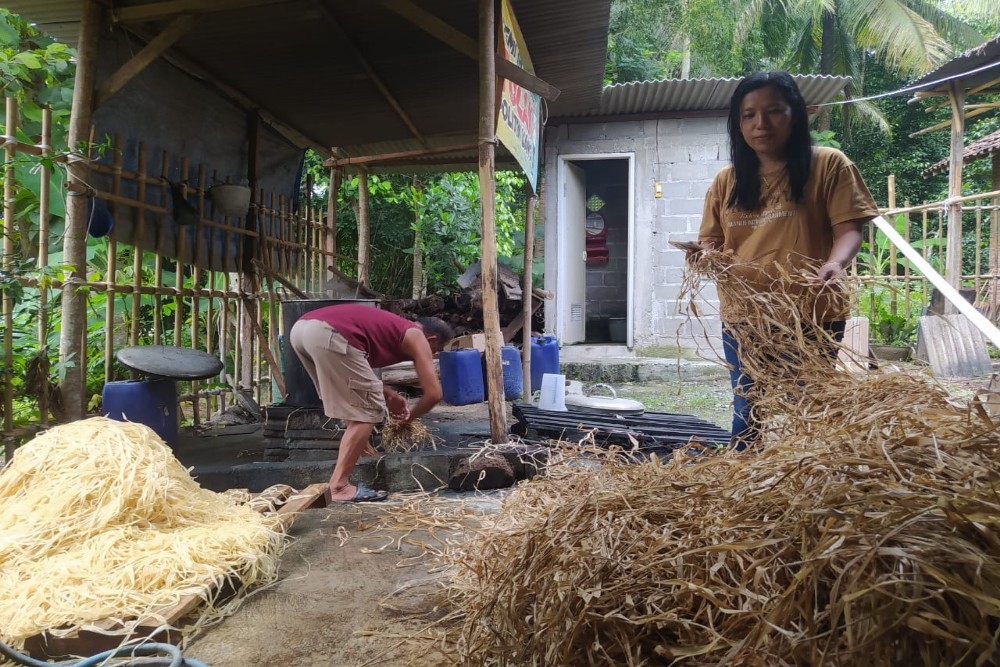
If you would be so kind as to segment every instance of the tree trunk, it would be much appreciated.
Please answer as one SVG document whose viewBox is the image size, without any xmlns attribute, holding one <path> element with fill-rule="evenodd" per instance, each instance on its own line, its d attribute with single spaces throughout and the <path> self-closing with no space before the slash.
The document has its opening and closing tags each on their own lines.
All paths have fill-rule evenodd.
<svg viewBox="0 0 1000 667">
<path fill-rule="evenodd" d="M 824 11 L 822 19 L 820 73 L 824 75 L 832 75 L 834 66 L 835 22 L 835 14 L 830 11 Z M 831 109 L 828 105 L 821 109 L 817 122 L 818 128 L 821 132 L 830 130 L 831 120 Z"/>
<path fill-rule="evenodd" d="M 489 395 L 488 403 L 491 438 L 494 444 L 507 443 L 506 416 L 501 360 L 502 333 L 500 329 L 496 288 L 497 268 L 495 215 L 495 161 L 496 139 L 495 119 L 496 113 L 496 77 L 494 60 L 495 32 L 495 8 L 493 0 L 480 0 L 479 5 L 479 171 L 482 223 L 481 282 L 483 295 L 482 304 L 486 343 L 486 376 Z"/>
<path fill-rule="evenodd" d="M 64 262 L 71 268 L 63 287 L 60 344 L 60 360 L 64 364 L 65 374 L 60 384 L 66 415 L 70 419 L 82 419 L 86 410 L 87 400 L 85 396 L 86 365 L 84 361 L 86 318 L 86 294 L 77 288 L 77 283 L 86 279 L 87 257 L 88 198 L 70 190 L 66 205 L 65 233 L 63 242 Z M 102 13 L 101 5 L 95 0 L 89 0 L 83 7 L 78 44 L 77 65 L 70 122 L 67 143 L 75 151 L 89 142 L 97 64 L 98 36 Z M 89 162 L 81 156 L 72 156 L 67 164 L 67 178 L 70 186 L 86 186 L 90 176 Z"/>
</svg>

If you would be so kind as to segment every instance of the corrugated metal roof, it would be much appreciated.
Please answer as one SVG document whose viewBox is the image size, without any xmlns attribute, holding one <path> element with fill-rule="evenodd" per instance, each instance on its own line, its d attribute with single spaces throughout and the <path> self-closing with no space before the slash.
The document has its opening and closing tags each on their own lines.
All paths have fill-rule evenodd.
<svg viewBox="0 0 1000 667">
<path fill-rule="evenodd" d="M 963 163 L 967 164 L 977 160 L 1000 152 L 1000 130 L 981 138 L 966 146 L 963 152 Z M 922 175 L 926 177 L 940 171 L 948 170 L 950 159 L 945 159 L 936 163 L 922 172 Z"/>
<path fill-rule="evenodd" d="M 730 98 L 742 78 L 709 78 L 705 79 L 670 79 L 619 84 L 604 88 L 599 106 L 573 114 L 567 114 L 566 117 L 580 117 L 607 116 L 685 112 L 724 111 L 728 109 Z M 792 75 L 809 105 L 828 102 L 841 92 L 850 79 L 842 76 L 814 75 Z"/>
<path fill-rule="evenodd" d="M 3 7 L 24 17 L 34 24 L 42 31 L 62 42 L 75 46 L 78 34 L 80 13 L 80 0 L 9 0 L 3 3 Z"/>
<path fill-rule="evenodd" d="M 476 61 L 429 35 L 379 3 L 290 0 L 283 3 L 206 13 L 171 49 L 265 109 L 284 124 L 310 138 L 317 146 L 359 147 L 398 141 L 404 151 L 421 145 L 368 76 L 347 40 L 354 44 L 427 142 L 435 145 L 439 137 L 475 139 L 478 128 L 478 70 Z M 596 106 L 600 98 L 606 55 L 610 0 L 511 0 L 538 76 L 561 90 L 561 96 L 549 105 L 551 114 L 565 114 Z M 41 29 L 74 45 L 83 0 L 9 0 L 4 5 L 38 25 Z M 410 0 L 414 4 L 475 40 L 477 33 L 477 3 L 466 0 Z M 169 21 L 165 20 L 129 26 L 150 35 L 156 35 Z M 153 4 L 156 0 L 115 0 L 115 9 Z M 339 35 L 331 19 L 344 29 Z M 129 95 L 128 85 L 118 95 Z"/>
<path fill-rule="evenodd" d="M 992 39 L 958 56 L 914 81 L 910 86 L 918 86 L 937 81 L 985 67 L 984 71 L 960 78 L 965 89 L 972 88 L 996 79 L 1000 76 L 1000 33 Z M 947 83 L 929 86 L 926 90 L 943 92 L 947 91 Z"/>
</svg>

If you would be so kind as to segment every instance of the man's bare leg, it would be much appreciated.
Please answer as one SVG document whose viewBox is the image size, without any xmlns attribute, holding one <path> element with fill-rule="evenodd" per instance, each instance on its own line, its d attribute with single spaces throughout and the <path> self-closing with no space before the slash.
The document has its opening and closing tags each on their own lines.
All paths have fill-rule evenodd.
<svg viewBox="0 0 1000 667">
<path fill-rule="evenodd" d="M 349 479 L 358 460 L 366 448 L 370 446 L 369 440 L 374 427 L 373 423 L 345 421 L 346 427 L 340 442 L 337 460 L 330 481 L 330 500 L 349 500 L 353 498 L 357 490 L 355 486 L 350 484 Z"/>
</svg>

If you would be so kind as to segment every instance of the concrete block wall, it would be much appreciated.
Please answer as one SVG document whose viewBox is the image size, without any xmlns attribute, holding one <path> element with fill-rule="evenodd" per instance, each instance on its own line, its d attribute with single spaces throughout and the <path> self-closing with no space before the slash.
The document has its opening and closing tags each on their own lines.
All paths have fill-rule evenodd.
<svg viewBox="0 0 1000 667">
<path fill-rule="evenodd" d="M 714 315 L 717 311 L 717 297 L 713 288 L 704 289 L 697 300 L 701 320 L 692 321 L 684 311 L 686 304 L 679 303 L 678 298 L 684 274 L 685 255 L 668 242 L 696 240 L 702 217 L 705 195 L 715 176 L 728 162 L 728 141 L 725 117 L 704 118 L 661 119 L 655 122 L 656 138 L 654 150 L 651 156 L 653 184 L 660 183 L 662 195 L 659 199 L 653 198 L 652 215 L 649 231 L 649 289 L 636 291 L 637 311 L 649 313 L 648 319 L 635 332 L 636 347 L 674 346 L 678 344 L 711 355 L 711 350 L 703 350 L 705 337 L 716 338 L 721 334 L 721 325 Z M 640 185 L 637 191 L 639 197 L 648 196 Z"/>
<path fill-rule="evenodd" d="M 712 314 L 717 312 L 717 298 L 711 286 L 701 292 L 698 309 L 706 315 L 698 322 L 691 323 L 685 314 L 678 312 L 678 298 L 685 262 L 685 254 L 669 245 L 670 240 L 696 240 L 701 221 L 704 196 L 714 177 L 729 161 L 725 116 L 596 123 L 577 123 L 552 127 L 546 134 L 545 161 L 546 183 L 559 183 L 557 171 L 560 155 L 634 154 L 634 235 L 629 248 L 634 274 L 632 325 L 635 349 L 680 345 L 703 352 L 705 336 L 715 339 L 721 334 L 721 324 Z M 544 197 L 546 285 L 555 289 L 559 269 L 557 227 L 559 198 L 553 188 L 549 196 Z M 546 326 L 554 331 L 555 303 L 548 302 L 546 312 Z M 662 197 L 654 196 L 657 182 L 661 188 Z"/>
</svg>

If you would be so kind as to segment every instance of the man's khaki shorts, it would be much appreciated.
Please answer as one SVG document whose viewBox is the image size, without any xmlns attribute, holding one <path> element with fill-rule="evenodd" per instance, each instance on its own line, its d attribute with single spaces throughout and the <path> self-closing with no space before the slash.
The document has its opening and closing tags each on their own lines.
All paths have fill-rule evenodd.
<svg viewBox="0 0 1000 667">
<path fill-rule="evenodd" d="M 326 416 L 343 420 L 370 423 L 378 423 L 382 421 L 386 412 L 382 383 L 376 376 L 362 351 L 350 345 L 344 337 L 328 324 L 319 320 L 298 320 L 290 330 L 289 339 L 298 357 L 311 378 L 324 407 Z"/>
</svg>

